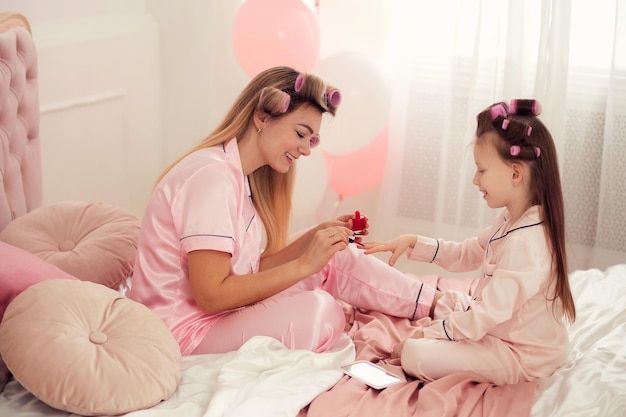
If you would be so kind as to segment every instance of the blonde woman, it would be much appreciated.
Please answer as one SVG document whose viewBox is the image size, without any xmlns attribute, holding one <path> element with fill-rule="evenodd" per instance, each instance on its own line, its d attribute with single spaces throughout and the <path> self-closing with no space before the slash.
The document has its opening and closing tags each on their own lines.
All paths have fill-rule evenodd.
<svg viewBox="0 0 626 417">
<path fill-rule="evenodd" d="M 201 143 L 165 170 L 154 189 L 143 218 L 130 296 L 155 311 L 171 329 L 184 355 L 203 353 L 217 353 L 235 350 L 256 334 L 276 338 L 290 348 L 321 352 L 331 347 L 344 331 L 345 316 L 337 298 L 359 307 L 376 310 L 412 320 L 429 315 L 438 292 L 407 276 L 374 257 L 367 256 L 353 244 L 350 214 L 303 232 L 295 241 L 287 243 L 296 163 L 300 157 L 308 156 L 320 140 L 319 132 L 323 114 L 335 115 L 341 97 L 339 91 L 314 75 L 301 73 L 286 67 L 275 67 L 258 74 L 242 92 L 220 125 Z M 263 232 L 267 242 L 262 249 Z"/>
</svg>

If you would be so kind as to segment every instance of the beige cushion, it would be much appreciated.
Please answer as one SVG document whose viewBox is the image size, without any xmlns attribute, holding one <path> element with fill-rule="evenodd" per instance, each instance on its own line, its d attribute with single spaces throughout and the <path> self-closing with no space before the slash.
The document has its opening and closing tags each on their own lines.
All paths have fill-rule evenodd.
<svg viewBox="0 0 626 417">
<path fill-rule="evenodd" d="M 88 281 L 52 279 L 31 286 L 16 297 L 7 308 L 0 329 L 0 353 L 15 379 L 40 400 L 52 407 L 81 415 L 116 415 L 153 406 L 170 396 L 177 389 L 181 374 L 181 356 L 179 347 L 166 325 L 146 306 L 124 297 L 116 291 Z"/>
<path fill-rule="evenodd" d="M 83 280 L 95 282 L 116 289 L 132 272 L 138 239 L 140 222 L 134 214 L 118 206 L 101 203 L 74 201 L 66 201 L 38 208 L 14 220 L 0 234 L 0 240 L 33 253 L 71 275 Z"/>
</svg>

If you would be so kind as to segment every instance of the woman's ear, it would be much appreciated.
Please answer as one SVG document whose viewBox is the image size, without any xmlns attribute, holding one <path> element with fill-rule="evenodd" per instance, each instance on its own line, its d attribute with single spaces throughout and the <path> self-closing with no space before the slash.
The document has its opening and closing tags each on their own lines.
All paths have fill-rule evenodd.
<svg viewBox="0 0 626 417">
<path fill-rule="evenodd" d="M 256 129 L 262 129 L 264 128 L 267 117 L 267 115 L 258 111 L 255 111 L 254 114 L 253 119 Z"/>
</svg>

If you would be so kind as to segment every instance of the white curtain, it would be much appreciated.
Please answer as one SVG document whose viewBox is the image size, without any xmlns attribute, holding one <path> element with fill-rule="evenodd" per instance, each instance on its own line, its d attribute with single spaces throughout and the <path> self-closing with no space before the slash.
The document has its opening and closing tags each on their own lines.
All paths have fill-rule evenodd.
<svg viewBox="0 0 626 417">
<path fill-rule="evenodd" d="M 487 208 L 471 181 L 474 171 L 471 144 L 474 137 L 475 115 L 491 103 L 516 98 L 537 98 L 542 104 L 542 118 L 557 141 L 566 208 L 566 229 L 571 270 L 626 263 L 626 63 L 626 0 L 446 0 L 438 2 L 417 0 L 397 0 L 392 3 L 394 20 L 390 54 L 386 66 L 393 81 L 393 97 L 388 170 L 381 191 L 376 234 L 389 236 L 411 232 L 450 239 L 463 239 L 488 225 L 498 211 Z"/>
</svg>

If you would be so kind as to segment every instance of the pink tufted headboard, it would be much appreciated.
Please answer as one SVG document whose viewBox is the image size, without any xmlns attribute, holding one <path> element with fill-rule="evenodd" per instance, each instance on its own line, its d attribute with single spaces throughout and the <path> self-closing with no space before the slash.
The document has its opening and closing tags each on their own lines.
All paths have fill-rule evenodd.
<svg viewBox="0 0 626 417">
<path fill-rule="evenodd" d="M 13 13 L 0 13 L 0 178 L 2 186 L 0 188 L 0 231 L 13 220 L 42 205 L 43 194 L 39 130 L 39 102 L 37 76 L 37 56 L 28 21 L 24 16 Z"/>
</svg>

